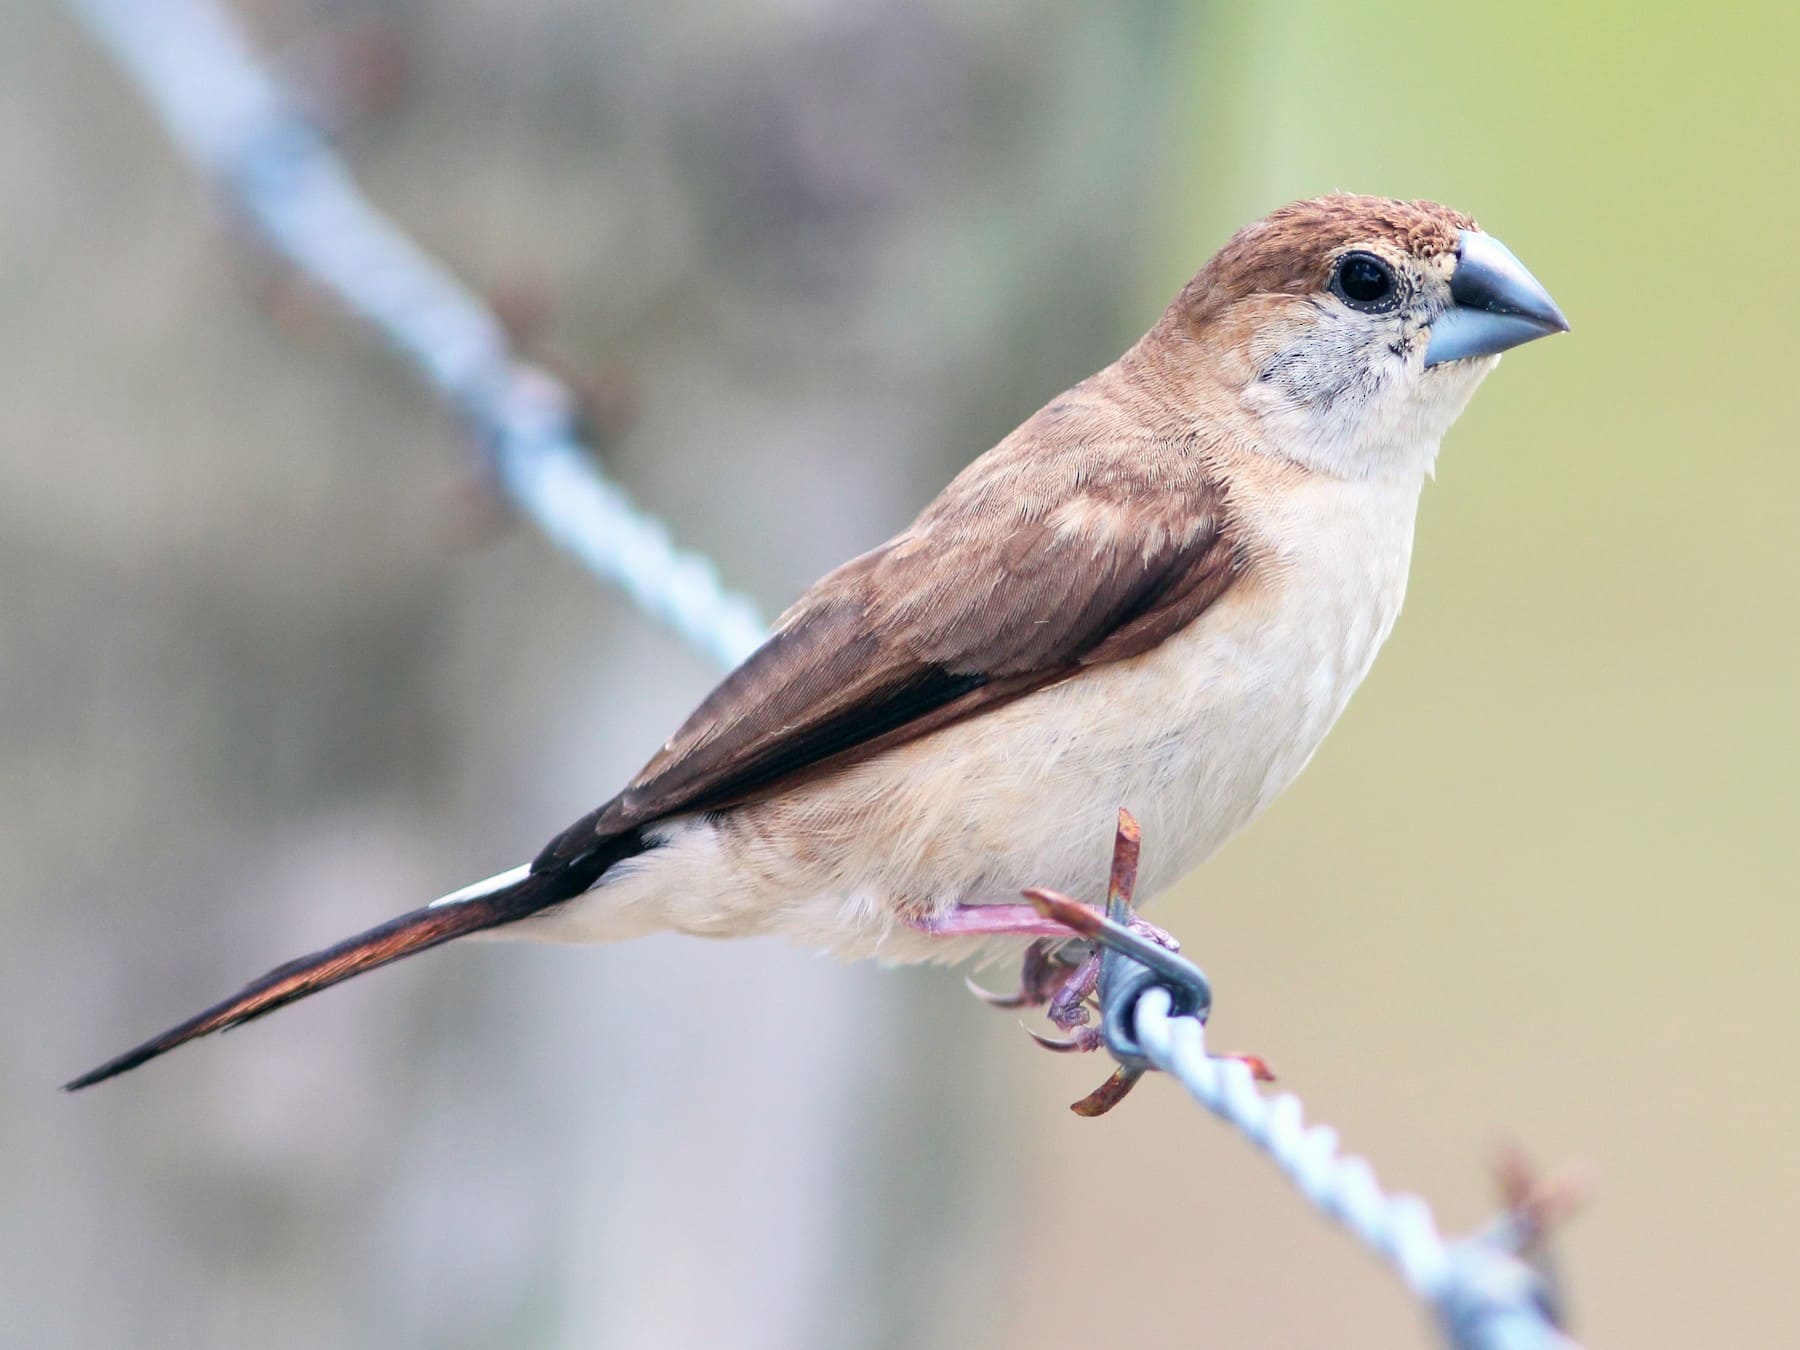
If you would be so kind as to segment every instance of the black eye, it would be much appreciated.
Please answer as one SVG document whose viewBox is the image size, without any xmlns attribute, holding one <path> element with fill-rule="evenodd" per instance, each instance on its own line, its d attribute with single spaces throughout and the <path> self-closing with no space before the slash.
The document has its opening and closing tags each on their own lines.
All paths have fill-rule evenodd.
<svg viewBox="0 0 1800 1350">
<path fill-rule="evenodd" d="M 1367 311 L 1378 311 L 1391 307 L 1397 297 L 1397 286 L 1393 271 L 1385 262 L 1372 254 L 1364 252 L 1351 252 L 1340 260 L 1334 278 L 1334 288 L 1345 301 L 1355 308 Z"/>
</svg>

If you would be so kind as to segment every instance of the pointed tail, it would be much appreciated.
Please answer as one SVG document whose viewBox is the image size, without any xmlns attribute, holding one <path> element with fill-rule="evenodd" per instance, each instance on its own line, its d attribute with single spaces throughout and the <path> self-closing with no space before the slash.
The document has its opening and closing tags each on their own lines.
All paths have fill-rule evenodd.
<svg viewBox="0 0 1800 1350">
<path fill-rule="evenodd" d="M 242 1024 L 350 978 L 467 934 L 509 923 L 587 890 L 600 871 L 581 858 L 575 866 L 535 873 L 522 867 L 452 894 L 328 948 L 280 966 L 236 994 L 65 1084 L 65 1090 L 76 1091 L 121 1074 L 196 1038 Z"/>
</svg>

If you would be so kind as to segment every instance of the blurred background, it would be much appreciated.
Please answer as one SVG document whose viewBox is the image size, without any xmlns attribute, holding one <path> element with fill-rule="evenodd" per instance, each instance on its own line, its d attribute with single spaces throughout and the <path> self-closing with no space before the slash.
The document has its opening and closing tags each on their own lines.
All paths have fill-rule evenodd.
<svg viewBox="0 0 1800 1350">
<path fill-rule="evenodd" d="M 240 8 L 262 47 L 317 105 L 371 196 L 519 322 L 529 353 L 592 388 L 612 473 L 773 613 L 822 570 L 901 527 L 959 466 L 1131 341 L 1230 231 L 1287 199 L 1335 189 L 1438 198 L 1478 214 L 1558 296 L 1575 334 L 1510 356 L 1451 434 L 1423 507 L 1408 611 L 1369 682 L 1300 784 L 1157 911 L 1214 977 L 1216 1042 L 1258 1052 L 1393 1185 L 1419 1190 L 1457 1232 L 1492 1212 L 1491 1155 L 1504 1140 L 1591 1176 L 1595 1196 L 1559 1245 L 1580 1336 L 1596 1347 L 1790 1342 L 1800 1103 L 1791 1003 L 1800 923 L 1796 339 L 1800 19 L 1792 5 L 1475 7 L 801 0 L 267 0 Z M 58 6 L 3 0 L 0 15 L 0 922 L 0 1344 L 23 1346 L 828 1347 L 1429 1346 L 1433 1336 L 1386 1272 L 1310 1212 L 1248 1147 L 1158 1082 L 1097 1123 L 1067 1113 L 1108 1066 L 1042 1054 L 944 972 L 837 966 L 775 944 L 662 940 L 597 951 L 458 945 L 71 1099 L 55 1084 L 277 962 L 523 858 L 630 774 L 705 690 L 716 671 L 474 492 L 460 431 L 393 356 L 252 247 L 171 148 L 135 93 Z"/>
</svg>

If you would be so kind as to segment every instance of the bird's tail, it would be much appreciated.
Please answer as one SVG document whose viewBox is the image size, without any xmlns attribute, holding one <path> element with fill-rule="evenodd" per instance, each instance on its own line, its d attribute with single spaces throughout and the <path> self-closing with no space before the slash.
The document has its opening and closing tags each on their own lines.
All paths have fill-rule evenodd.
<svg viewBox="0 0 1800 1350">
<path fill-rule="evenodd" d="M 67 1083 L 64 1089 L 75 1091 L 121 1074 L 196 1038 L 242 1024 L 350 978 L 459 937 L 514 921 L 586 890 L 599 872 L 582 858 L 575 866 L 535 872 L 524 866 L 461 890 L 325 949 L 280 966 L 234 995 Z"/>
</svg>

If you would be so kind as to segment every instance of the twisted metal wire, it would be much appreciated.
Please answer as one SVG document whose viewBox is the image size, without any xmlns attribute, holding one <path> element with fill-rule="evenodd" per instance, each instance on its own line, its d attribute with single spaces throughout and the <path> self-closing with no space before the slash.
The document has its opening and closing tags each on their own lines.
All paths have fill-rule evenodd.
<svg viewBox="0 0 1800 1350">
<path fill-rule="evenodd" d="M 640 510 L 597 467 L 576 429 L 574 396 L 548 373 L 515 359 L 502 326 L 487 306 L 368 202 L 323 139 L 260 64 L 234 18 L 209 0 L 70 0 L 71 6 L 136 81 L 174 138 L 206 176 L 279 253 L 383 334 L 472 427 L 503 490 L 547 535 L 594 572 L 729 669 L 760 645 L 766 629 L 752 602 L 724 588 L 710 559 L 676 548 L 662 523 Z"/>
<path fill-rule="evenodd" d="M 1507 1222 L 1452 1245 L 1441 1236 L 1428 1206 L 1419 1196 L 1384 1193 L 1366 1160 L 1341 1154 L 1337 1132 L 1327 1125 L 1305 1126 L 1301 1101 L 1289 1092 L 1266 1097 L 1257 1087 L 1251 1069 L 1240 1060 L 1207 1054 L 1204 1024 L 1195 1016 L 1172 1016 L 1170 990 L 1154 985 L 1137 998 L 1128 1011 L 1138 1047 L 1152 1064 L 1179 1081 L 1196 1101 L 1265 1151 L 1315 1209 L 1340 1222 L 1369 1249 L 1390 1263 L 1414 1295 L 1436 1311 L 1449 1343 L 1461 1350 L 1575 1350 L 1575 1344 L 1554 1324 L 1540 1277 L 1517 1253 L 1518 1236 Z"/>
<path fill-rule="evenodd" d="M 258 62 L 236 21 L 209 0 L 69 0 L 70 5 L 135 80 L 188 156 L 281 254 L 390 340 L 475 430 L 500 485 L 549 537 L 651 614 L 729 668 L 755 649 L 766 631 L 752 603 L 723 587 L 709 559 L 675 548 L 665 528 L 600 473 L 575 428 L 573 395 L 546 372 L 517 360 L 491 309 L 368 203 L 325 142 Z M 1434 1310 L 1457 1350 L 1575 1350 L 1549 1318 L 1540 1283 L 1504 1225 L 1460 1243 L 1446 1243 L 1422 1199 L 1384 1194 L 1365 1160 L 1340 1155 L 1335 1130 L 1303 1124 L 1301 1103 L 1291 1094 L 1263 1097 L 1246 1064 L 1206 1054 L 1203 1023 L 1194 1016 L 1171 1016 L 1169 990 L 1154 986 L 1130 1004 L 1137 1041 L 1148 1061 L 1180 1081 L 1197 1101 L 1266 1151 L 1308 1200 L 1394 1266 L 1410 1289 Z"/>
</svg>

